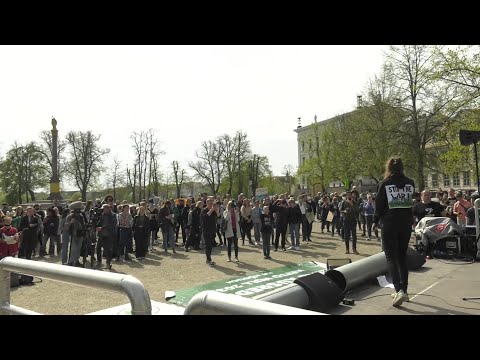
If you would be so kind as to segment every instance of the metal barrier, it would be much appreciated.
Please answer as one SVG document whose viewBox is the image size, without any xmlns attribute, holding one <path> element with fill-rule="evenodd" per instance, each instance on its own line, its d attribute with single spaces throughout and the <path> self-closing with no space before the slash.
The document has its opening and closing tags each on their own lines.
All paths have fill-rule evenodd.
<svg viewBox="0 0 480 360">
<path fill-rule="evenodd" d="M 152 309 L 149 294 L 141 282 L 133 276 L 113 273 L 109 273 L 88 269 L 71 267 L 62 265 L 54 264 L 10 257 L 7 257 L 0 260 L 0 314 L 26 314 L 31 315 L 36 314 L 40 314 L 26 309 L 20 308 L 10 304 L 10 272 L 14 272 L 62 282 L 71 283 L 82 286 L 103 289 L 126 294 L 130 301 L 132 310 L 131 311 L 132 315 L 152 315 Z"/>
<path fill-rule="evenodd" d="M 215 291 L 204 291 L 195 295 L 189 302 L 185 310 L 184 315 L 327 315 L 325 314 L 269 302 L 245 298 L 237 295 L 220 293 Z"/>
</svg>

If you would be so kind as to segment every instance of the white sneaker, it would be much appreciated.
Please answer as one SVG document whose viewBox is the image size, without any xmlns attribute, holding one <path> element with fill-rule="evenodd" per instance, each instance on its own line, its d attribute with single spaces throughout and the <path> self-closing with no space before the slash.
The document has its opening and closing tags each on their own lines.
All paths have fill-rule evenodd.
<svg viewBox="0 0 480 360">
<path fill-rule="evenodd" d="M 287 248 L 287 250 L 295 250 L 295 247 L 293 246 L 289 246 L 291 247 Z"/>
<path fill-rule="evenodd" d="M 403 292 L 403 290 L 400 290 L 395 296 L 393 300 L 392 305 L 396 307 L 401 306 L 403 302 L 404 302 L 408 299 L 408 295 Z"/>
<path fill-rule="evenodd" d="M 406 302 L 410 302 L 409 296 L 406 292 L 405 294 L 406 298 L 404 301 Z M 391 296 L 393 300 L 397 294 L 398 293 L 392 293 Z"/>
<path fill-rule="evenodd" d="M 300 250 L 300 246 L 298 246 L 294 248 L 296 249 L 294 250 Z"/>
</svg>

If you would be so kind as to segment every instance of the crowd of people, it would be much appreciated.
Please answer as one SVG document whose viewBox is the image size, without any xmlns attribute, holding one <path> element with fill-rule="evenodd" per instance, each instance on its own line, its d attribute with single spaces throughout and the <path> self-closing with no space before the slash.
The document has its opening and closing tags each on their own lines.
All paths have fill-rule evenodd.
<svg viewBox="0 0 480 360">
<path fill-rule="evenodd" d="M 192 196 L 161 201 L 157 196 L 134 205 L 125 202 L 115 204 L 113 196 L 107 195 L 103 200 L 89 201 L 85 204 L 79 201 L 72 203 L 67 207 L 53 206 L 44 211 L 39 205 L 24 208 L 20 206 L 11 208 L 4 203 L 0 215 L 0 257 L 15 256 L 30 259 L 34 256 L 61 256 L 62 265 L 84 266 L 87 255 L 100 268 L 104 258 L 107 268 L 111 270 L 113 261 L 132 261 L 132 253 L 138 261 L 142 261 L 148 252 L 156 251 L 159 246 L 166 252 L 176 252 L 179 245 L 187 252 L 205 250 L 207 264 L 213 267 L 212 248 L 218 246 L 227 246 L 227 261 L 239 260 L 239 241 L 254 246 L 263 245 L 263 259 L 271 259 L 271 251 L 301 251 L 301 242 L 311 242 L 312 223 L 317 219 L 321 224 L 321 232 L 333 237 L 340 236 L 345 245 L 345 253 L 350 254 L 350 243 L 353 254 L 358 254 L 357 243 L 357 225 L 362 237 L 371 240 L 374 234 L 378 242 L 382 237 L 374 226 L 375 202 L 376 193 L 359 193 L 355 187 L 342 194 L 333 193 L 301 194 L 296 198 L 286 193 L 260 199 L 246 198 L 242 193 L 235 199 L 230 196 L 208 196 L 205 192 L 196 199 Z M 460 225 L 473 222 L 472 202 L 478 194 L 473 194 L 471 203 L 462 195 L 451 190 L 447 192 L 435 193 L 437 199 L 433 199 L 429 191 L 414 194 L 415 204 L 412 210 L 415 222 L 426 216 L 452 216 Z M 162 234 L 162 244 L 158 233 Z"/>
</svg>

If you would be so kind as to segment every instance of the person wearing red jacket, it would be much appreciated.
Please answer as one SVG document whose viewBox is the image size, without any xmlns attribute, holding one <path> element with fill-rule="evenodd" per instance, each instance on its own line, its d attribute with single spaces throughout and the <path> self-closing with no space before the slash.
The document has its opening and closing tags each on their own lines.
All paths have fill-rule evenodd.
<svg viewBox="0 0 480 360">
<path fill-rule="evenodd" d="M 11 225 L 12 219 L 9 217 L 4 217 L 4 226 L 0 230 L 0 258 L 8 256 L 16 256 L 18 253 L 18 249 L 19 249 L 17 229 Z M 11 240 L 15 240 L 15 242 L 11 243 Z"/>
</svg>

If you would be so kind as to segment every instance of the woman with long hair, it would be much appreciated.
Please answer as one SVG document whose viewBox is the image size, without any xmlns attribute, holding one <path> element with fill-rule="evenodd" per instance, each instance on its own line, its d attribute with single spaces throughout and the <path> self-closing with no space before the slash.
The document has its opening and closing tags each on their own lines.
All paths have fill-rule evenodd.
<svg viewBox="0 0 480 360">
<path fill-rule="evenodd" d="M 393 300 L 393 306 L 399 306 L 405 301 L 409 301 L 407 289 L 408 285 L 407 251 L 412 229 L 413 221 L 412 209 L 413 205 L 413 195 L 415 191 L 415 185 L 413 180 L 405 176 L 403 163 L 400 157 L 394 156 L 387 160 L 384 179 L 378 186 L 377 195 L 375 201 L 375 212 L 373 222 L 375 231 L 380 221 L 383 227 L 383 234 L 382 245 L 387 261 L 388 268 L 396 293 L 392 294 Z"/>
<path fill-rule="evenodd" d="M 148 237 L 150 233 L 149 228 L 149 220 L 146 214 L 146 206 L 139 206 L 138 213 L 135 217 L 133 223 L 133 229 L 135 244 L 135 255 L 138 261 L 139 260 L 145 259 L 147 242 Z"/>
</svg>

